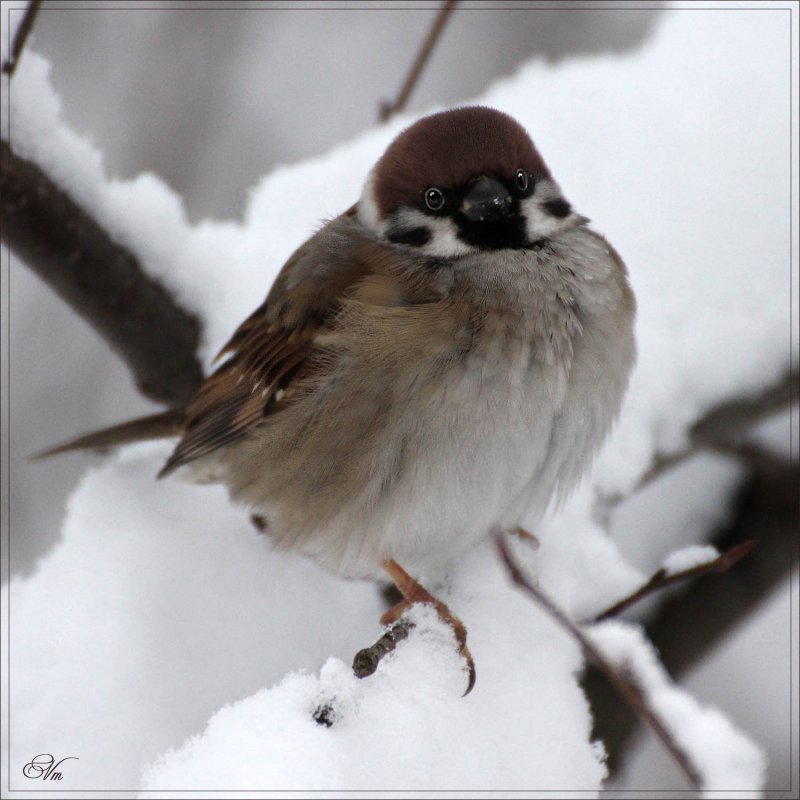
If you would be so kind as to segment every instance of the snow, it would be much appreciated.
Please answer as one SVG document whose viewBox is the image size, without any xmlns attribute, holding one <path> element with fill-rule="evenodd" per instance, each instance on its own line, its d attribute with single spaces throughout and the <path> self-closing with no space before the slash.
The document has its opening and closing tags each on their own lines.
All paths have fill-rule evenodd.
<svg viewBox="0 0 800 800">
<path fill-rule="evenodd" d="M 494 688 L 461 697 L 466 684 L 464 664 L 454 649 L 452 634 L 430 608 L 415 610 L 416 627 L 369 679 L 356 680 L 348 664 L 334 658 L 327 661 L 317 675 L 291 673 L 275 688 L 262 691 L 214 715 L 203 734 L 163 757 L 145 773 L 143 788 L 162 791 L 177 788 L 229 789 L 250 786 L 257 789 L 426 790 L 445 787 L 452 790 L 513 789 L 529 785 L 533 775 L 541 787 L 571 786 L 577 791 L 593 791 L 604 774 L 597 749 L 589 746 L 585 701 L 577 687 L 562 678 L 580 667 L 578 653 L 521 598 L 508 597 L 505 577 L 491 557 L 487 590 L 504 604 L 505 625 L 481 625 L 481 609 L 464 606 L 482 633 L 469 642 L 479 666 L 478 682 Z M 327 702 L 334 708 L 335 720 L 331 728 L 315 724 L 311 715 L 316 706 Z M 523 674 L 533 690 L 520 694 L 517 680 Z M 554 664 L 537 652 L 539 648 L 555 657 Z M 508 664 L 508 652 L 516 653 L 514 666 Z M 236 767 L 233 771 L 230 757 L 235 752 Z"/>
<path fill-rule="evenodd" d="M 88 474 L 68 504 L 62 539 L 29 579 L 13 579 L 3 596 L 10 609 L 13 728 L 11 764 L 22 764 L 38 751 L 77 756 L 58 788 L 93 790 L 274 789 L 544 789 L 598 792 L 605 774 L 601 748 L 590 741 L 591 719 L 577 680 L 582 661 L 575 645 L 510 586 L 488 542 L 465 556 L 439 584 L 430 586 L 465 621 L 478 675 L 474 692 L 463 699 L 464 668 L 440 622 L 419 611 L 419 624 L 373 677 L 358 682 L 348 672 L 351 655 L 380 636 L 381 598 L 372 584 L 339 582 L 304 560 L 274 551 L 219 489 L 153 481 L 169 444 L 131 446 Z M 679 449 L 698 414 L 731 395 L 752 393 L 781 376 L 790 361 L 787 345 L 789 276 L 788 105 L 779 75 L 786 71 L 785 33 L 773 14 L 672 13 L 641 52 L 548 65 L 535 59 L 475 100 L 509 112 L 527 126 L 574 207 L 592 217 L 628 262 L 638 301 L 639 362 L 617 429 L 588 480 L 559 514 L 530 523 L 541 547 L 515 543 L 519 557 L 548 593 L 575 618 L 587 618 L 640 585 L 648 574 L 633 566 L 594 518 L 595 496 L 629 492 L 657 453 Z M 154 174 L 123 182 L 105 177 L 101 153 L 61 122 L 59 102 L 48 83 L 49 63 L 27 49 L 12 84 L 10 137 L 16 152 L 41 164 L 205 322 L 204 358 L 208 358 L 263 297 L 282 262 L 320 220 L 351 205 L 369 168 L 409 116 L 374 129 L 322 156 L 276 170 L 253 187 L 244 221 L 188 224 L 180 199 Z M 708 787 L 757 790 L 764 771 L 759 749 L 714 711 L 706 710 L 666 681 L 653 655 L 631 627 L 615 624 L 594 633 L 603 647 L 635 662 L 645 689 L 701 767 Z M 338 710 L 331 729 L 312 722 L 313 708 L 326 699 Z"/>
<path fill-rule="evenodd" d="M 448 630 L 427 616 L 372 677 L 359 682 L 346 676 L 354 653 L 380 636 L 381 598 L 372 584 L 339 582 L 303 559 L 276 554 L 218 489 L 152 481 L 152 464 L 167 452 L 163 444 L 129 447 L 86 477 L 72 500 L 62 545 L 42 561 L 34 580 L 13 582 L 11 665 L 16 703 L 31 710 L 14 716 L 12 763 L 23 757 L 47 729 L 50 750 L 83 754 L 64 777 L 63 788 L 128 788 L 137 786 L 141 767 L 203 728 L 206 720 L 227 703 L 236 703 L 212 720 L 202 738 L 166 755 L 148 773 L 145 787 L 303 788 L 524 786 L 529 781 L 592 790 L 604 776 L 598 750 L 589 741 L 590 724 L 586 703 L 573 677 L 582 665 L 576 646 L 511 588 L 489 545 L 470 554 L 443 595 L 465 622 L 478 673 L 475 691 L 462 699 L 467 679 Z M 330 699 L 341 717 L 329 732 L 311 721 L 316 704 Z M 537 550 L 519 541 L 517 557 L 528 566 L 535 562 Z M 33 619 L 46 626 L 47 636 L 20 635 Z M 529 690 L 519 693 L 521 675 Z"/>
<path fill-rule="evenodd" d="M 720 555 L 718 550 L 714 547 L 710 545 L 693 545 L 676 551 L 669 555 L 662 566 L 667 576 L 671 576 L 681 572 L 705 565 L 717 559 Z"/>
<path fill-rule="evenodd" d="M 679 748 L 688 756 L 699 774 L 705 797 L 713 797 L 715 792 L 753 790 L 763 785 L 766 766 L 762 751 L 717 710 L 704 707 L 686 692 L 671 682 L 654 649 L 639 630 L 633 626 L 616 621 L 608 621 L 594 626 L 589 631 L 590 638 L 612 664 L 629 675 Z"/>
<path fill-rule="evenodd" d="M 791 625 L 795 637 L 797 633 L 797 606 L 798 574 L 796 568 L 791 580 L 778 587 L 758 610 L 748 616 L 700 665 L 681 677 L 681 686 L 703 702 L 725 708 L 727 716 L 770 754 L 768 779 L 762 796 L 777 797 L 790 786 L 797 786 L 797 762 L 791 742 L 798 723 L 798 705 L 787 700 L 796 684 L 798 650 L 790 653 L 787 628 Z M 615 787 L 636 786 L 645 797 L 648 790 L 674 785 L 676 767 L 653 737 L 644 733 L 637 736 L 623 770 L 607 787 L 613 793 Z M 729 698 L 738 696 L 749 700 L 749 705 L 734 707 Z M 729 792 L 724 797 L 754 797 L 753 793 L 744 794 Z M 782 649 L 786 657 L 779 657 Z"/>
<path fill-rule="evenodd" d="M 11 583 L 11 668 L 15 701 L 30 711 L 14 715 L 13 762 L 40 746 L 42 730 L 47 730 L 47 752 L 68 752 L 81 757 L 61 782 L 65 788 L 137 788 L 140 768 L 159 753 L 197 730 L 221 706 L 280 680 L 287 669 L 316 669 L 331 654 L 347 657 L 376 637 L 382 608 L 375 588 L 367 583 L 343 585 L 302 558 L 278 557 L 241 512 L 231 507 L 221 489 L 154 481 L 153 464 L 166 454 L 168 447 L 150 444 L 130 448 L 86 476 L 69 505 L 62 543 L 41 562 L 32 580 Z"/>
</svg>

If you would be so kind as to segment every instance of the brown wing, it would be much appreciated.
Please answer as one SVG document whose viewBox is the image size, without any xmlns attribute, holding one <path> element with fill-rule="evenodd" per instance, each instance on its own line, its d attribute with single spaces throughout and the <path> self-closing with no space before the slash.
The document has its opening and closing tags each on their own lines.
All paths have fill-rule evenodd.
<svg viewBox="0 0 800 800">
<path fill-rule="evenodd" d="M 371 238 L 354 217 L 354 208 L 328 224 L 293 254 L 282 269 L 265 302 L 242 323 L 217 357 L 230 356 L 202 385 L 187 408 L 184 435 L 158 477 L 165 476 L 180 466 L 248 436 L 265 416 L 285 406 L 291 399 L 293 381 L 314 368 L 313 355 L 320 350 L 316 341 L 332 324 L 345 299 L 362 286 L 360 294 L 376 295 L 376 286 L 386 285 L 379 302 L 392 302 L 393 283 L 383 277 L 397 271 L 393 256 Z"/>
</svg>

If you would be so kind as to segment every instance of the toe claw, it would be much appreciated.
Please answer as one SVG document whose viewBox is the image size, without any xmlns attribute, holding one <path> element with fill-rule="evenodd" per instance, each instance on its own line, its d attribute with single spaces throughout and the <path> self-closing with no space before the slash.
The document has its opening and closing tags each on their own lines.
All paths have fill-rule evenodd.
<svg viewBox="0 0 800 800">
<path fill-rule="evenodd" d="M 467 634 L 465 627 L 459 618 L 455 616 L 445 604 L 433 596 L 416 581 L 398 564 L 394 561 L 390 560 L 383 565 L 402 595 L 404 599 L 386 611 L 381 618 L 381 623 L 386 626 L 397 622 L 405 611 L 412 605 L 416 603 L 424 603 L 431 604 L 436 610 L 439 616 L 453 631 L 457 641 L 460 655 L 466 660 L 468 669 L 468 683 L 464 696 L 470 693 L 475 684 L 476 676 L 474 661 L 466 644 Z"/>
<path fill-rule="evenodd" d="M 468 685 L 462 696 L 465 697 L 471 692 L 474 687 L 476 680 L 476 671 L 473 659 L 469 650 L 465 645 L 461 650 L 461 655 L 466 659 L 468 670 Z"/>
</svg>

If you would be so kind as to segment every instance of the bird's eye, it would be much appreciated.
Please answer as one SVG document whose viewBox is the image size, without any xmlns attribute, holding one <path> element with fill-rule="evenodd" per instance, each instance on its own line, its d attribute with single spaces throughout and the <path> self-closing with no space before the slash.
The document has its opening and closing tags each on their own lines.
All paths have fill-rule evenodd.
<svg viewBox="0 0 800 800">
<path fill-rule="evenodd" d="M 529 183 L 529 179 L 527 173 L 521 168 L 516 171 L 514 178 L 515 184 L 517 188 L 520 192 L 525 192 L 528 188 Z"/>
<path fill-rule="evenodd" d="M 435 211 L 439 210 L 444 206 L 445 200 L 443 192 L 439 189 L 434 187 L 430 187 L 424 191 L 424 200 L 426 205 L 430 210 Z"/>
</svg>

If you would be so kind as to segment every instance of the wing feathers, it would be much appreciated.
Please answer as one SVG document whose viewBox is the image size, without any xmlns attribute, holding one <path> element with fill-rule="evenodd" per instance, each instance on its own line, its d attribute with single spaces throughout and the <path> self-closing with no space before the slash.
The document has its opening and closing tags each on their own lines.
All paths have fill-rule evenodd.
<svg viewBox="0 0 800 800">
<path fill-rule="evenodd" d="M 205 382 L 187 408 L 185 432 L 175 451 L 160 474 L 165 475 L 180 466 L 252 434 L 267 416 L 287 407 L 298 396 L 297 383 L 313 375 L 326 360 L 313 357 L 322 351 L 321 341 L 331 342 L 327 336 L 335 327 L 338 314 L 350 297 L 361 303 L 392 306 L 425 301 L 409 280 L 405 262 L 392 250 L 379 243 L 356 219 L 352 209 L 327 225 L 293 254 L 282 269 L 265 302 L 242 323 L 216 358 L 228 357 Z"/>
</svg>

